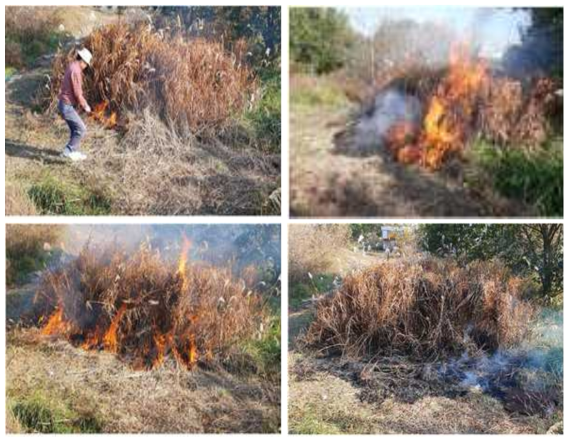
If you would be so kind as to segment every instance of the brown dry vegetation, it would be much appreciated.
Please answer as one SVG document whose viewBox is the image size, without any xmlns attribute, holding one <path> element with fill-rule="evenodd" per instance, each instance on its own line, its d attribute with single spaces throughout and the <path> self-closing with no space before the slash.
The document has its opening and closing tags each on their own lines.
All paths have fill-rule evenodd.
<svg viewBox="0 0 573 443">
<path fill-rule="evenodd" d="M 232 374 L 222 369 L 206 370 L 200 368 L 190 371 L 179 368 L 171 361 L 151 371 L 134 371 L 110 353 L 86 351 L 60 339 L 48 340 L 40 335 L 40 330 L 32 329 L 13 329 L 8 332 L 6 367 L 7 398 L 6 431 L 10 433 L 35 432 L 170 433 L 276 433 L 280 427 L 280 391 L 275 384 L 249 374 Z M 42 411 L 40 424 L 29 412 Z"/>
<path fill-rule="evenodd" d="M 227 359 L 237 344 L 262 334 L 268 326 L 268 314 L 260 297 L 247 288 L 244 282 L 232 276 L 230 270 L 191 264 L 186 266 L 186 259 L 183 255 L 179 265 L 166 263 L 144 243 L 136 254 L 130 255 L 113 247 L 97 253 L 87 246 L 74 261 L 64 268 L 46 273 L 35 296 L 34 322 L 42 325 L 44 334 L 65 337 L 71 342 L 86 349 L 104 350 L 115 353 L 136 368 L 151 368 L 162 364 L 168 355 L 185 367 L 193 368 L 199 363 L 209 364 Z"/>
<path fill-rule="evenodd" d="M 350 240 L 350 230 L 348 225 L 327 224 L 323 225 L 297 224 L 289 225 L 289 281 L 296 281 L 307 278 L 309 272 L 315 274 L 325 272 L 328 266 L 332 264 L 335 258 L 335 250 L 339 248 L 343 248 L 347 246 Z"/>
<path fill-rule="evenodd" d="M 242 111 L 255 90 L 256 82 L 253 74 L 243 60 L 246 46 L 243 41 L 235 42 L 235 53 L 228 53 L 221 43 L 196 38 L 191 41 L 180 35 L 171 36 L 155 30 L 147 24 L 129 25 L 121 21 L 95 30 L 81 43 L 94 54 L 94 62 L 85 75 L 85 88 L 88 102 L 95 104 L 108 102 L 111 109 L 120 113 L 120 117 L 127 110 L 139 112 L 149 106 L 168 123 L 174 123 L 180 130 L 196 133 L 206 128 L 219 127 L 231 116 Z M 61 80 L 67 65 L 76 55 L 76 47 L 66 52 L 58 54 L 52 65 L 52 80 L 50 85 L 49 110 L 55 111 Z"/>
<path fill-rule="evenodd" d="M 521 300 L 524 290 L 524 282 L 510 274 L 499 262 L 475 262 L 464 268 L 448 260 L 425 259 L 420 261 L 400 260 L 392 261 L 347 276 L 332 298 L 321 300 L 317 306 L 315 318 L 310 325 L 305 338 L 308 345 L 352 356 L 406 355 L 412 358 L 432 358 L 458 354 L 464 351 L 495 350 L 501 347 L 509 347 L 522 341 L 528 332 L 527 325 L 534 311 L 532 306 Z"/>
</svg>

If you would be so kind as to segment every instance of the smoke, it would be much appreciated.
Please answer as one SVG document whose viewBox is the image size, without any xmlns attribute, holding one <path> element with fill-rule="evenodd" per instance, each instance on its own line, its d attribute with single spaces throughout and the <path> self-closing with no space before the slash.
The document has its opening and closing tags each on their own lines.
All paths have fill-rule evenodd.
<svg viewBox="0 0 573 443">
<path fill-rule="evenodd" d="M 165 260 L 178 260 L 185 238 L 190 241 L 189 261 L 202 262 L 218 266 L 230 266 L 238 275 L 246 266 L 254 266 L 270 280 L 278 278 L 281 270 L 280 253 L 280 225 L 219 224 L 199 225 L 166 224 L 164 225 L 72 225 L 68 227 L 60 248 L 62 252 L 51 267 L 58 267 L 76 257 L 83 248 L 95 246 L 100 247 L 115 245 L 129 252 L 135 252 L 142 243 L 146 243 L 159 252 Z"/>
<path fill-rule="evenodd" d="M 380 148 L 384 148 L 384 137 L 387 133 L 389 129 L 399 123 L 406 123 L 410 124 L 414 127 L 420 127 L 422 118 L 422 110 L 420 102 L 416 97 L 402 92 L 396 89 L 391 88 L 383 91 L 376 96 L 373 105 L 370 110 L 363 115 L 359 120 L 356 127 L 355 136 L 355 146 L 358 151 L 364 153 L 374 152 Z"/>
<path fill-rule="evenodd" d="M 460 358 L 443 363 L 440 372 L 449 383 L 456 383 L 467 390 L 482 392 L 499 399 L 514 412 L 535 413 L 550 415 L 563 403 L 563 312 L 547 309 L 540 312 L 534 324 L 530 338 L 519 345 L 509 349 L 501 349 L 492 354 L 485 354 L 477 356 L 471 356 L 466 353 Z"/>
</svg>

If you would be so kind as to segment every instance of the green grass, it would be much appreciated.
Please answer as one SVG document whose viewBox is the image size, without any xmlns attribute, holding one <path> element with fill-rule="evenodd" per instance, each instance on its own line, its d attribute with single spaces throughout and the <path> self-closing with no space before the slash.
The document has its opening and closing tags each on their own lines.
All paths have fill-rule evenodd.
<svg viewBox="0 0 573 443">
<path fill-rule="evenodd" d="M 274 316 L 271 320 L 271 322 L 261 338 L 247 341 L 243 346 L 242 350 L 255 366 L 256 373 L 264 377 L 273 379 L 280 378 L 281 368 L 281 327 L 280 316 Z"/>
<path fill-rule="evenodd" d="M 14 67 L 6 66 L 5 69 L 5 81 L 9 80 L 16 72 L 16 70 Z"/>
<path fill-rule="evenodd" d="M 95 188 L 91 189 L 73 184 L 65 183 L 59 180 L 51 175 L 47 174 L 29 188 L 28 194 L 36 207 L 43 215 L 102 215 L 109 214 L 111 210 L 111 200 L 104 190 Z"/>
<path fill-rule="evenodd" d="M 489 177 L 495 189 L 503 196 L 519 200 L 534 207 L 540 215 L 549 216 L 563 216 L 563 141 L 556 139 L 544 146 L 530 151 L 518 148 L 499 149 L 484 141 L 478 141 L 472 150 L 482 171 L 480 177 Z M 476 182 L 475 187 L 480 185 Z"/>
<path fill-rule="evenodd" d="M 101 433 L 102 429 L 101 421 L 95 415 L 80 413 L 73 409 L 63 401 L 49 398 L 40 393 L 36 393 L 29 397 L 24 399 L 8 399 L 8 406 L 15 418 L 25 431 L 31 433 L 49 433 L 60 434 L 83 433 Z"/>
<path fill-rule="evenodd" d="M 320 274 L 313 276 L 312 280 L 310 276 L 303 282 L 295 282 L 293 281 L 289 282 L 289 307 L 292 309 L 298 309 L 303 302 L 309 299 L 314 295 L 322 294 L 332 290 L 335 277 L 333 274 Z"/>
<path fill-rule="evenodd" d="M 245 116 L 247 127 L 251 129 L 257 142 L 261 149 L 267 152 L 280 153 L 281 145 L 281 77 L 280 68 L 270 68 L 260 72 L 260 78 L 262 85 L 262 95 L 254 109 L 246 113 Z"/>
<path fill-rule="evenodd" d="M 312 86 L 301 86 L 291 89 L 290 94 L 290 103 L 294 105 L 310 107 L 316 107 L 320 106 L 331 107 L 340 107 L 348 105 L 348 100 L 341 88 L 331 82 L 319 80 Z"/>
</svg>

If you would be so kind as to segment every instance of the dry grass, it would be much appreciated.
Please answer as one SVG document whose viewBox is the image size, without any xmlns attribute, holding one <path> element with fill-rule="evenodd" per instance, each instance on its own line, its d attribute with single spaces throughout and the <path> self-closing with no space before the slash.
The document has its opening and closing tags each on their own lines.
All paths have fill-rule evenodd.
<svg viewBox="0 0 573 443">
<path fill-rule="evenodd" d="M 206 364 L 225 360 L 239 343 L 255 338 L 264 331 L 268 320 L 267 312 L 260 297 L 247 288 L 244 282 L 232 276 L 230 270 L 195 264 L 186 266 L 183 256 L 179 265 L 166 262 L 144 243 L 138 251 L 130 256 L 116 248 L 108 248 L 99 252 L 87 246 L 74 261 L 60 270 L 47 272 L 35 297 L 35 321 L 42 325 L 44 334 L 66 337 L 70 342 L 86 349 L 102 349 L 116 354 L 136 368 L 151 368 L 161 365 L 167 356 L 171 356 L 183 367 L 193 368 L 200 362 Z"/>
<path fill-rule="evenodd" d="M 280 427 L 280 392 L 276 384 L 266 382 L 257 377 L 239 377 L 224 371 L 205 371 L 199 368 L 194 371 L 180 370 L 171 361 L 152 371 L 135 372 L 109 353 L 94 353 L 77 348 L 62 340 L 45 340 L 36 328 L 22 330 L 16 329 L 8 332 L 6 365 L 7 429 L 9 433 L 46 432 L 45 428 L 24 426 L 14 414 L 15 406 L 35 402 L 50 408 L 52 415 L 57 417 L 56 412 L 63 410 L 67 425 L 73 429 L 74 422 L 81 418 L 90 418 L 99 424 L 99 433 L 277 433 Z"/>
<path fill-rule="evenodd" d="M 37 210 L 33 202 L 23 188 L 12 183 L 6 183 L 5 192 L 5 215 L 37 215 Z"/>
<path fill-rule="evenodd" d="M 364 271 L 347 276 L 332 298 L 321 300 L 317 306 L 316 317 L 309 327 L 305 340 L 311 346 L 352 356 L 376 356 L 407 355 L 413 358 L 433 358 L 481 350 L 495 350 L 501 347 L 509 347 L 522 341 L 528 332 L 528 324 L 534 312 L 533 306 L 521 300 L 524 287 L 523 281 L 510 275 L 509 271 L 497 262 L 477 262 L 463 268 L 448 260 L 425 259 L 419 261 L 399 260 L 372 267 Z"/>
<path fill-rule="evenodd" d="M 119 123 L 126 125 L 125 115 L 128 110 L 138 113 L 149 106 L 168 123 L 173 123 L 180 131 L 197 133 L 206 129 L 221 127 L 229 118 L 245 109 L 256 88 L 256 82 L 251 71 L 243 61 L 245 42 L 236 42 L 234 52 L 227 52 L 222 43 L 209 41 L 197 38 L 191 41 L 182 34 L 169 35 L 167 29 L 156 30 L 148 24 L 127 25 L 123 21 L 94 30 L 81 44 L 94 54 L 93 65 L 86 73 L 84 86 L 87 100 L 92 104 L 109 103 L 110 110 L 119 113 Z M 75 56 L 77 48 L 72 48 L 66 53 L 58 54 L 53 64 L 49 106 L 50 111 L 55 109 L 61 81 L 66 66 Z"/>
<path fill-rule="evenodd" d="M 43 266 L 43 260 L 46 253 L 56 243 L 61 239 L 65 230 L 65 226 L 61 225 L 56 225 L 40 224 L 36 225 L 28 224 L 8 224 L 6 227 L 6 279 L 8 285 L 12 285 L 21 277 Z"/>
<path fill-rule="evenodd" d="M 246 147 L 239 149 L 224 144 L 215 138 L 205 143 L 190 135 L 182 136 L 159 120 L 150 109 L 142 111 L 142 115 L 132 120 L 128 129 L 119 143 L 101 143 L 93 152 L 93 160 L 98 164 L 96 168 L 89 166 L 85 172 L 101 183 L 115 183 L 112 213 L 136 215 L 192 215 L 196 214 L 249 215 L 264 213 L 280 213 L 280 207 L 274 206 L 265 211 L 265 206 L 273 196 L 280 193 L 280 155 L 268 154 Z"/>
<path fill-rule="evenodd" d="M 297 224 L 289 226 L 289 281 L 295 281 L 307 278 L 309 272 L 315 274 L 323 272 L 332 264 L 334 257 L 333 251 L 339 248 L 343 248 L 347 246 L 350 240 L 350 229 L 348 225 L 344 225 L 328 224 L 324 225 Z"/>
</svg>

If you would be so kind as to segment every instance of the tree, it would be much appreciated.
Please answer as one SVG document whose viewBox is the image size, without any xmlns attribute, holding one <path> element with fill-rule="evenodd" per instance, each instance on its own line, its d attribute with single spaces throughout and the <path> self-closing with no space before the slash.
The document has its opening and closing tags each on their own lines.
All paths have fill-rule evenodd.
<svg viewBox="0 0 573 443">
<path fill-rule="evenodd" d="M 344 13 L 332 8 L 290 8 L 290 54 L 292 62 L 305 66 L 312 71 L 321 74 L 330 72 L 340 68 L 344 65 L 348 51 L 352 46 L 355 38 L 347 17 Z"/>
<path fill-rule="evenodd" d="M 495 258 L 499 259 L 517 274 L 533 274 L 541 285 L 541 294 L 545 301 L 549 301 L 561 292 L 563 287 L 563 246 L 562 242 L 563 228 L 560 224 L 538 224 L 532 225 L 506 224 L 433 224 L 421 226 L 421 248 L 435 255 L 453 257 L 459 262 L 466 263 L 476 260 L 490 260 Z"/>
</svg>

